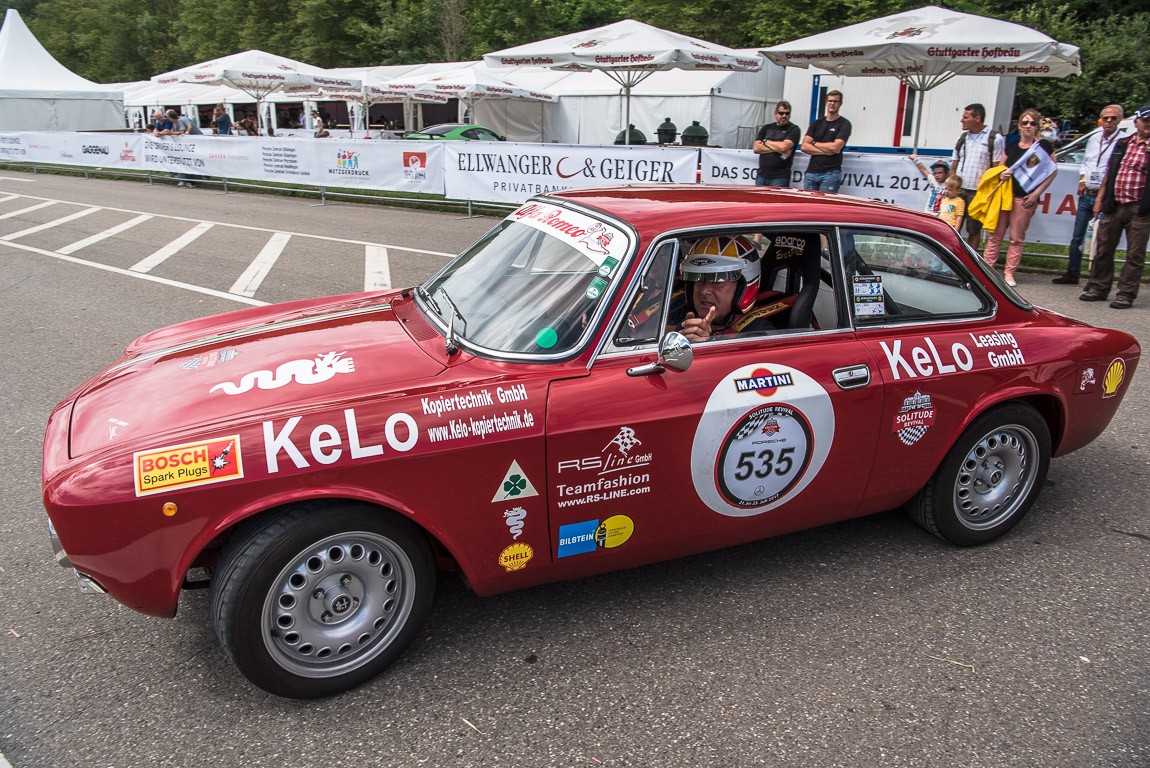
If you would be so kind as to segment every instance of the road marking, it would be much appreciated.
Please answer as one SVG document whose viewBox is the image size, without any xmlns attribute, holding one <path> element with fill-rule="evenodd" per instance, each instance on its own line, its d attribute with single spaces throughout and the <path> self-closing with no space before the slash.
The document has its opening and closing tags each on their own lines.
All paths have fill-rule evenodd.
<svg viewBox="0 0 1150 768">
<path fill-rule="evenodd" d="M 147 273 L 173 255 L 177 253 L 213 227 L 213 223 L 202 222 L 157 251 L 131 267 L 131 271 Z"/>
<path fill-rule="evenodd" d="M 387 290 L 392 288 L 388 250 L 385 246 L 369 245 L 365 247 L 365 270 L 364 291 Z"/>
<path fill-rule="evenodd" d="M 82 249 L 125 231 L 152 218 L 149 214 L 142 214 L 134 218 L 104 231 L 58 249 L 57 253 L 67 255 Z"/>
<path fill-rule="evenodd" d="M 5 197 L 0 197 L 0 203 L 6 202 L 20 197 L 20 195 L 16 195 L 12 194 L 14 195 L 9 195 Z"/>
<path fill-rule="evenodd" d="M 231 293 L 249 297 L 253 297 L 261 284 L 274 265 L 291 238 L 291 234 L 276 231 L 268 241 L 260 252 L 240 277 L 230 289 Z"/>
<path fill-rule="evenodd" d="M 383 245 L 388 248 L 393 248 L 413 253 L 443 257 L 449 259 L 454 259 L 457 254 L 429 250 L 391 244 L 383 244 L 312 234 L 293 232 L 284 232 L 294 237 L 309 238 L 356 245 Z M 282 230 L 191 218 L 164 214 L 149 214 L 172 220 L 215 225 L 232 228 L 253 231 L 279 234 Z M 47 202 L 42 207 L 56 203 L 63 203 L 71 205 L 87 205 L 87 203 L 69 201 L 26 195 L 20 196 L 32 200 L 42 200 Z M 105 207 L 102 210 L 112 211 L 136 215 L 148 213 L 137 210 Z M 0 218 L 6 218 L 21 213 L 25 211 L 17 211 L 7 214 L 0 214 Z M 23 210 L 35 210 L 33 208 Z"/>
<path fill-rule="evenodd" d="M 0 180 L 7 181 L 13 181 L 30 183 L 36 180 L 32 179 L 9 177 L 0 177 Z"/>
<path fill-rule="evenodd" d="M 45 208 L 55 204 L 58 201 L 52 200 L 14 211 L 9 212 L 4 214 L 0 214 L 0 220 L 16 217 L 22 214 Z M 44 199 L 42 198 L 31 198 L 34 199 Z"/>
<path fill-rule="evenodd" d="M 0 242 L 0 248 L 7 247 L 44 255 L 70 263 L 90 267 L 120 275 L 127 276 L 155 283 L 187 290 L 218 298 L 226 299 L 253 306 L 268 306 L 268 302 L 253 299 L 165 278 L 140 273 L 96 262 L 89 261 L 51 251 L 13 242 Z"/>
<path fill-rule="evenodd" d="M 104 209 L 97 207 L 91 207 L 36 226 L 0 237 L 3 240 L 14 240 L 32 234 L 47 230 L 55 227 L 78 219 Z"/>
</svg>

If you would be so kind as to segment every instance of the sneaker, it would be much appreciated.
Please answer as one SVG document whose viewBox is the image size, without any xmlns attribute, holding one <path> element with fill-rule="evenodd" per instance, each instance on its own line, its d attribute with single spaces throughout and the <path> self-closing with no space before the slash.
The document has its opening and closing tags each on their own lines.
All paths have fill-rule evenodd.
<svg viewBox="0 0 1150 768">
<path fill-rule="evenodd" d="M 186 182 L 184 186 L 187 188 L 195 188 L 197 184 L 190 182 Z"/>
<path fill-rule="evenodd" d="M 1124 297 L 1117 297 L 1114 301 L 1109 304 L 1110 308 L 1117 309 L 1128 309 L 1132 308 L 1132 299 Z"/>
<path fill-rule="evenodd" d="M 1011 287 L 1017 287 L 1017 283 L 1013 277 L 1007 276 L 1005 279 L 1006 284 Z"/>
<path fill-rule="evenodd" d="M 180 181 L 179 183 L 178 181 L 177 187 L 182 188 L 186 186 L 185 182 Z"/>
<path fill-rule="evenodd" d="M 1095 302 L 1105 301 L 1107 297 L 1093 293 L 1087 292 L 1083 292 L 1079 297 L 1080 301 Z"/>
<path fill-rule="evenodd" d="M 1055 278 L 1051 281 L 1053 284 L 1068 285 L 1077 285 L 1080 279 L 1079 276 L 1069 272 L 1064 273 L 1061 277 Z"/>
</svg>

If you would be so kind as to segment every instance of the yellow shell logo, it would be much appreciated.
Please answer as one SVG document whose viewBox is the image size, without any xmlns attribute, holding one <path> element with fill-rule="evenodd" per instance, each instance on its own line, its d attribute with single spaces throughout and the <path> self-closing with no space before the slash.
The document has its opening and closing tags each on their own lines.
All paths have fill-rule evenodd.
<svg viewBox="0 0 1150 768">
<path fill-rule="evenodd" d="M 533 556 L 533 550 L 529 544 L 517 542 L 512 544 L 504 549 L 499 555 L 498 562 L 502 566 L 509 572 L 524 568 Z"/>
<path fill-rule="evenodd" d="M 1124 380 L 1125 370 L 1125 365 L 1123 359 L 1117 358 L 1109 365 L 1103 380 L 1103 397 L 1109 397 L 1114 396 L 1118 388 Z"/>
</svg>

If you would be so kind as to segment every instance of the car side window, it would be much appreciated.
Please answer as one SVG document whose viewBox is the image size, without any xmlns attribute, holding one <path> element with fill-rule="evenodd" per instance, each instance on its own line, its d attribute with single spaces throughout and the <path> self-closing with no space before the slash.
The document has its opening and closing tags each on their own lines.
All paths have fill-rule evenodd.
<svg viewBox="0 0 1150 768">
<path fill-rule="evenodd" d="M 498 141 L 499 137 L 495 134 L 489 131 L 482 129 L 475 129 L 469 133 L 475 134 L 468 137 L 487 141 Z"/>
<path fill-rule="evenodd" d="M 461 136 L 462 136 L 466 139 L 473 140 L 477 140 L 481 138 L 478 133 L 477 129 L 468 129 L 461 132 Z"/>
<path fill-rule="evenodd" d="M 857 325 L 884 324 L 894 322 L 919 321 L 930 318 L 980 314 L 989 310 L 987 299 L 975 288 L 963 269 L 939 247 L 908 235 L 876 230 L 844 230 L 840 234 L 850 312 Z"/>
<path fill-rule="evenodd" d="M 640 276 L 636 292 L 627 312 L 613 337 L 613 344 L 618 347 L 630 348 L 641 345 L 657 343 L 664 333 L 664 319 L 669 296 L 670 275 L 676 256 L 676 241 L 672 240 L 663 243 Z"/>
</svg>

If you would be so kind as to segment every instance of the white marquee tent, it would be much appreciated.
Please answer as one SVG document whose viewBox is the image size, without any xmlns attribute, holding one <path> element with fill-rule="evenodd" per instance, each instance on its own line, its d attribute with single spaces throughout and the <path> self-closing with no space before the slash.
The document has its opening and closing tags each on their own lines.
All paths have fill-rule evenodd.
<svg viewBox="0 0 1150 768">
<path fill-rule="evenodd" d="M 0 33 L 0 130 L 100 130 L 125 128 L 122 91 L 94 83 L 75 74 L 55 60 L 29 30 L 15 9 L 8 9 Z"/>
</svg>

